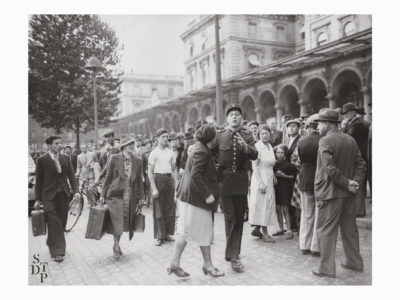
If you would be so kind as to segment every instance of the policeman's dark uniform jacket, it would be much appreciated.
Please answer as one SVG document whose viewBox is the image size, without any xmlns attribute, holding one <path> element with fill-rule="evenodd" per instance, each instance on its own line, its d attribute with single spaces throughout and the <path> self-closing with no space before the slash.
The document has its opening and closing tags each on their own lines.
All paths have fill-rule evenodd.
<svg viewBox="0 0 400 300">
<path fill-rule="evenodd" d="M 255 142 L 250 130 L 239 126 L 235 131 L 231 127 L 226 127 L 217 131 L 217 149 L 218 147 L 217 161 L 222 177 L 221 202 L 221 206 L 224 213 L 227 243 L 226 247 L 225 258 L 228 261 L 239 258 L 243 228 L 244 213 L 247 206 L 248 182 L 248 178 L 246 165 L 248 160 L 253 160 L 257 159 L 258 153 L 254 146 Z M 233 136 L 240 134 L 248 146 L 247 153 L 244 148 L 239 144 Z M 241 112 L 241 108 L 232 104 L 227 107 L 227 115 L 232 110 L 237 110 Z"/>
</svg>

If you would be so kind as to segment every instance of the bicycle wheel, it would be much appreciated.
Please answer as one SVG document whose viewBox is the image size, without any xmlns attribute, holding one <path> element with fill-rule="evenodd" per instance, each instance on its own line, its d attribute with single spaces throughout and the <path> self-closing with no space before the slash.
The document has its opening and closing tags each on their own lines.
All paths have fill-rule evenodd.
<svg viewBox="0 0 400 300">
<path fill-rule="evenodd" d="M 75 199 L 70 202 L 68 213 L 67 223 L 65 228 L 65 232 L 70 232 L 74 227 L 77 223 L 81 215 L 83 208 L 83 200 L 81 196 L 79 199 Z"/>
</svg>

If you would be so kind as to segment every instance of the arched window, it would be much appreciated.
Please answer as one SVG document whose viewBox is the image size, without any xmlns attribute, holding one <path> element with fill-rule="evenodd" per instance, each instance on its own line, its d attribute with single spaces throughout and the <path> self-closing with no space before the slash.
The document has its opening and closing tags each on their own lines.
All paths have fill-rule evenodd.
<svg viewBox="0 0 400 300">
<path fill-rule="evenodd" d="M 355 33 L 356 33 L 356 26 L 354 22 L 352 21 L 350 21 L 346 23 L 345 24 L 343 27 L 343 36 L 346 37 Z"/>
<path fill-rule="evenodd" d="M 327 34 L 324 32 L 322 32 L 318 34 L 317 39 L 317 45 L 318 47 L 324 45 L 328 43 L 328 41 Z"/>
</svg>

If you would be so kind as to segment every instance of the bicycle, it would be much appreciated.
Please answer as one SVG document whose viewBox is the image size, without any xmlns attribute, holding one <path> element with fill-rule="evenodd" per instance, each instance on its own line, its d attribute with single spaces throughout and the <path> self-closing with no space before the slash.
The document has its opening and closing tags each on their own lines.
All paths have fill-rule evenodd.
<svg viewBox="0 0 400 300">
<path fill-rule="evenodd" d="M 89 188 L 93 188 L 94 186 L 93 182 L 88 180 L 82 180 L 82 185 L 81 183 L 79 191 L 80 197 L 78 198 L 74 198 L 70 201 L 69 205 L 67 223 L 65 228 L 65 232 L 69 232 L 74 228 L 78 221 L 82 213 L 85 200 L 84 199 L 85 196 L 87 200 L 88 198 L 89 191 L 92 192 L 93 190 L 89 190 Z M 94 202 L 97 202 L 97 199 L 94 199 Z M 93 196 L 96 197 L 96 195 Z"/>
</svg>

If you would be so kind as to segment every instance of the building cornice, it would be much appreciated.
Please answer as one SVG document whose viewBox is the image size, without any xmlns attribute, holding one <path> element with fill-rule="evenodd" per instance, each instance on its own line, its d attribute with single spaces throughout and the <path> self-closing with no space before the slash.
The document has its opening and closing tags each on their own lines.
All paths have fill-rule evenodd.
<svg viewBox="0 0 400 300">
<path fill-rule="evenodd" d="M 278 46 L 291 48 L 296 46 L 295 42 L 284 42 L 270 41 L 260 40 L 245 38 L 237 37 L 233 36 L 229 36 L 220 42 L 220 47 L 222 48 L 230 41 L 236 41 L 244 43 L 252 44 L 255 46 Z M 211 52 L 215 51 L 215 45 L 208 48 L 202 52 L 184 61 L 184 66 L 190 65 L 195 62 L 200 58 L 208 54 Z M 245 45 L 248 46 L 252 46 L 250 45 Z"/>
<path fill-rule="evenodd" d="M 209 15 L 201 19 L 197 22 L 195 23 L 183 33 L 182 33 L 180 37 L 183 41 L 185 39 L 192 34 L 193 34 L 204 27 L 204 25 L 205 25 L 214 19 L 214 15 Z M 221 18 L 225 15 L 219 15 L 220 19 Z"/>
</svg>

